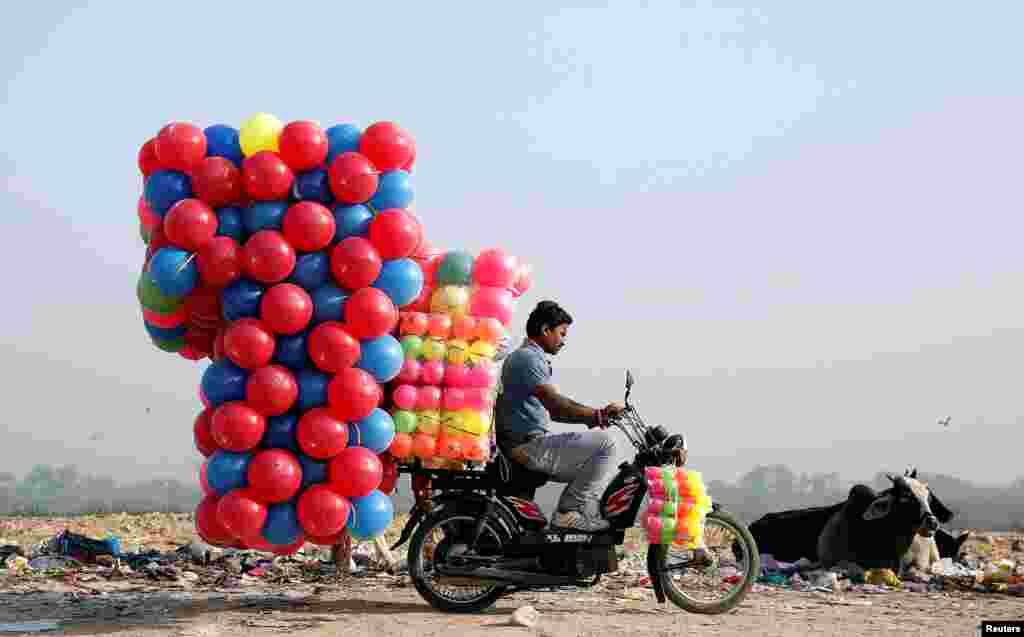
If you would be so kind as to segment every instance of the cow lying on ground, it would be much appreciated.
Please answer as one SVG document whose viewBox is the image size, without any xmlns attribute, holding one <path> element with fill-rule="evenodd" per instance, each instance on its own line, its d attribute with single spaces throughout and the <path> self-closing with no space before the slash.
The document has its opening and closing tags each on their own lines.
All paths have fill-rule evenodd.
<svg viewBox="0 0 1024 637">
<path fill-rule="evenodd" d="M 761 553 L 771 554 L 777 559 L 791 562 L 804 558 L 828 567 L 843 563 L 853 563 L 865 568 L 890 568 L 899 572 L 901 560 L 911 547 L 915 536 L 935 537 L 940 523 L 948 522 L 954 515 L 928 489 L 927 485 L 918 479 L 915 470 L 899 477 L 889 476 L 894 486 L 879 493 L 865 485 L 854 485 L 846 500 L 834 505 L 767 514 L 749 526 Z M 957 553 L 966 536 L 956 539 L 943 531 L 936 546 L 949 548 Z"/>
</svg>

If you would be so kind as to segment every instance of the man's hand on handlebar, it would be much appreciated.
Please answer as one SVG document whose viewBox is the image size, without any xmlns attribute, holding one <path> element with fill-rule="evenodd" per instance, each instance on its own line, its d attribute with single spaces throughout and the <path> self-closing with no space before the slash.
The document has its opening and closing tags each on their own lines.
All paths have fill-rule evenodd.
<svg viewBox="0 0 1024 637">
<path fill-rule="evenodd" d="M 618 419 L 625 411 L 625 406 L 620 403 L 611 403 L 595 413 L 595 418 L 594 422 L 588 425 L 588 428 L 598 428 L 603 429 L 607 428 L 613 424 L 614 420 Z"/>
</svg>

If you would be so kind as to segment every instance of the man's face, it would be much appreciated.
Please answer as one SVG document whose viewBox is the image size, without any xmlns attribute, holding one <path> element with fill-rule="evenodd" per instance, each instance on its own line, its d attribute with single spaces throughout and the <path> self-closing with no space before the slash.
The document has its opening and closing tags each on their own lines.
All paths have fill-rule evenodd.
<svg viewBox="0 0 1024 637">
<path fill-rule="evenodd" d="M 556 355 L 565 346 L 567 338 L 568 325 L 562 324 L 556 327 L 544 329 L 539 340 L 540 343 L 545 352 L 551 355 Z"/>
</svg>

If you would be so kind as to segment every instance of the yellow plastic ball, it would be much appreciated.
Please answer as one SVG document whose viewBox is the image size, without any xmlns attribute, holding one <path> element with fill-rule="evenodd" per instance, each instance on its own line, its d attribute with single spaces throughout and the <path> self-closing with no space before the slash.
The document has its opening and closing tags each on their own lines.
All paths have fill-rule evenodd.
<svg viewBox="0 0 1024 637">
<path fill-rule="evenodd" d="M 431 312 L 447 314 L 453 317 L 465 316 L 468 311 L 470 299 L 469 289 L 465 286 L 449 285 L 438 287 L 433 293 L 431 299 Z"/>
<path fill-rule="evenodd" d="M 423 359 L 429 361 L 435 361 L 444 359 L 447 349 L 446 341 L 435 338 L 429 338 L 424 340 L 420 352 Z"/>
<path fill-rule="evenodd" d="M 247 158 L 261 151 L 272 151 L 277 152 L 279 148 L 279 138 L 284 126 L 282 122 L 273 115 L 266 113 L 257 113 L 244 122 L 239 129 L 239 141 L 243 153 Z"/>
<path fill-rule="evenodd" d="M 484 361 L 492 360 L 496 354 L 496 350 L 495 346 L 485 341 L 476 341 L 470 346 L 469 353 L 470 362 L 475 364 Z"/>
<path fill-rule="evenodd" d="M 464 340 L 456 339 L 448 340 L 447 347 L 447 360 L 449 364 L 461 365 L 466 363 L 469 358 L 470 345 Z"/>
<path fill-rule="evenodd" d="M 417 432 L 428 434 L 436 437 L 440 433 L 441 427 L 441 416 L 439 410 L 424 410 L 417 413 L 417 421 L 416 426 Z"/>
</svg>

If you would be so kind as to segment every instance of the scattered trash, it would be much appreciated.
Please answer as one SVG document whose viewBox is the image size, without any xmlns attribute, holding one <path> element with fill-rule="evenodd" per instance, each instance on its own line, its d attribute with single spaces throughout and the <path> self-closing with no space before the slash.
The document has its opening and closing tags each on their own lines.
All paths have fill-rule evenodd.
<svg viewBox="0 0 1024 637">
<path fill-rule="evenodd" d="M 109 538 L 102 540 L 96 540 L 66 529 L 40 546 L 36 554 L 66 556 L 83 563 L 94 563 L 97 557 L 101 555 L 118 556 L 121 552 L 120 542 L 118 538 Z"/>
<path fill-rule="evenodd" d="M 33 558 L 28 561 L 28 566 L 34 570 L 57 570 L 76 569 L 81 567 L 81 563 L 74 558 L 58 555 L 41 555 L 43 556 Z"/>
<path fill-rule="evenodd" d="M 875 585 L 888 586 L 894 588 L 902 588 L 902 582 L 891 569 L 870 569 L 865 574 L 865 583 Z"/>
<path fill-rule="evenodd" d="M 539 612 L 532 606 L 528 606 L 519 607 L 513 614 L 510 621 L 511 624 L 528 628 L 535 628 L 540 618 Z"/>
</svg>

